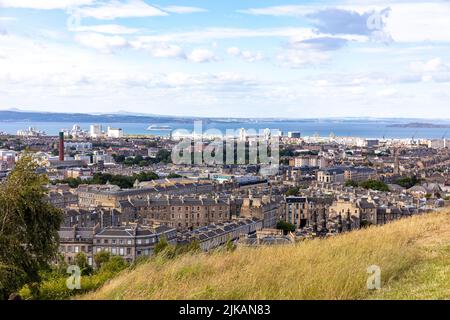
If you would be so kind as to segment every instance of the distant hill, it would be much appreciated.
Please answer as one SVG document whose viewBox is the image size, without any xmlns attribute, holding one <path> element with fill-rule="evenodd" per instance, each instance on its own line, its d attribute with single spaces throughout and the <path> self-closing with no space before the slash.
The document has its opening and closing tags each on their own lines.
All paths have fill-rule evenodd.
<svg viewBox="0 0 450 320">
<path fill-rule="evenodd" d="M 450 128 L 450 125 L 443 124 L 423 123 L 413 122 L 415 123 L 397 124 L 393 124 L 388 126 L 388 127 L 395 128 L 416 128 L 420 129 L 427 128 Z"/>
<path fill-rule="evenodd" d="M 97 122 L 120 123 L 118 122 L 127 123 L 135 123 L 164 122 L 180 122 L 191 121 L 193 120 L 184 119 L 179 117 L 163 116 L 150 116 L 126 114 L 92 114 L 70 113 L 35 112 L 31 111 L 8 110 L 4 111 L 0 111 L 0 121 L 17 122 L 23 121 L 28 122 L 70 122 L 74 123 L 81 122 L 95 123 Z"/>
<path fill-rule="evenodd" d="M 450 212 L 446 211 L 408 218 L 379 227 L 374 227 L 345 234 L 329 239 L 308 241 L 289 246 L 250 248 L 241 248 L 233 252 L 224 251 L 207 254 L 186 255 L 170 260 L 156 257 L 132 270 L 127 270 L 95 292 L 79 297 L 83 299 L 256 299 L 450 299 L 450 273 L 448 267 L 450 263 Z M 367 290 L 368 266 L 376 265 L 381 268 L 381 290 Z"/>
</svg>

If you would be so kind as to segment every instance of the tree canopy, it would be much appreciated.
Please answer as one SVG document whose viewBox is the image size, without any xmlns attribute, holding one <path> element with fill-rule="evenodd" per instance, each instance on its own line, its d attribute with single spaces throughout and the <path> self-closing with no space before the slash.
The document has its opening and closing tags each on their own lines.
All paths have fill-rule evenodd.
<svg viewBox="0 0 450 320">
<path fill-rule="evenodd" d="M 19 289 L 26 283 L 37 287 L 40 281 L 39 271 L 49 268 L 49 263 L 56 258 L 58 245 L 58 232 L 62 219 L 62 212 L 48 203 L 45 197 L 46 192 L 44 185 L 48 182 L 46 176 L 36 173 L 37 165 L 33 160 L 30 155 L 25 154 L 17 163 L 15 168 L 4 183 L 0 183 L 0 298 L 4 299 Z"/>
</svg>

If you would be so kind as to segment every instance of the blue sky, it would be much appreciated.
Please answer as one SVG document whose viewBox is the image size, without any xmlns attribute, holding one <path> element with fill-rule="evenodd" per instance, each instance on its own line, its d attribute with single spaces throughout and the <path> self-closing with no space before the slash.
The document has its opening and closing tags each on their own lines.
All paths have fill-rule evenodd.
<svg viewBox="0 0 450 320">
<path fill-rule="evenodd" d="M 31 110 L 67 112 L 129 112 L 178 115 L 305 118 L 316 117 L 403 117 L 450 118 L 450 1 L 438 0 L 427 1 L 403 0 L 304 1 L 204 0 L 188 1 L 106 0 L 0 0 L 0 109 L 17 108 Z"/>
</svg>

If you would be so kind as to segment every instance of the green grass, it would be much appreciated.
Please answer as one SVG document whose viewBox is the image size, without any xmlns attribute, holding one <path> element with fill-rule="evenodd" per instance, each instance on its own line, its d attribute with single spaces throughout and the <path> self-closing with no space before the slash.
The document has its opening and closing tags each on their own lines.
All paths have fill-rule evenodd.
<svg viewBox="0 0 450 320">
<path fill-rule="evenodd" d="M 380 227 L 374 227 L 349 233 L 323 240 L 317 239 L 286 246 L 251 248 L 239 248 L 233 252 L 220 251 L 207 254 L 188 254 L 172 259 L 157 257 L 131 271 L 126 271 L 110 281 L 98 290 L 79 297 L 81 299 L 448 299 L 450 290 L 450 214 L 446 211 L 405 219 Z M 373 264 L 381 268 L 382 289 L 374 291 L 367 289 L 367 268 Z"/>
<path fill-rule="evenodd" d="M 437 256 L 420 262 L 405 273 L 401 279 L 395 282 L 390 286 L 385 288 L 373 295 L 373 299 L 395 299 L 393 300 L 404 299 L 412 300 L 421 299 L 431 299 L 435 300 L 450 299 L 450 246 L 445 246 L 440 250 L 427 252 L 430 255 L 435 255 Z"/>
</svg>

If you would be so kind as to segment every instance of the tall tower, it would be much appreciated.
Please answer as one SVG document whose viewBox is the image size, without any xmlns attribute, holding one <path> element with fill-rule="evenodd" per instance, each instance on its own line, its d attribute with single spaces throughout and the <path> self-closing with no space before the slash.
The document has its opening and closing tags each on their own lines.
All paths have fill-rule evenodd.
<svg viewBox="0 0 450 320">
<path fill-rule="evenodd" d="M 394 151 L 394 174 L 398 175 L 399 173 L 400 175 L 400 166 L 399 153 L 400 153 L 398 148 L 395 148 Z"/>
<path fill-rule="evenodd" d="M 60 161 L 64 161 L 64 134 L 65 133 L 61 132 L 59 134 L 59 159 Z"/>
</svg>

